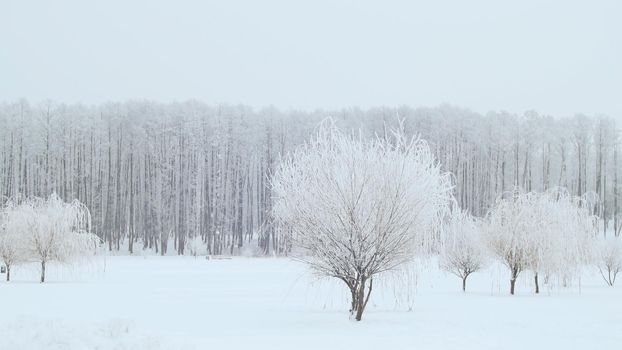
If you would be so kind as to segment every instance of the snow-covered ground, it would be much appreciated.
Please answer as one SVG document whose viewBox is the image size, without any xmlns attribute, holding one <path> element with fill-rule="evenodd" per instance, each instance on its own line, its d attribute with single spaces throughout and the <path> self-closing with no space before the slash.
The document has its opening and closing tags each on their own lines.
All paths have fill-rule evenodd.
<svg viewBox="0 0 622 350">
<path fill-rule="evenodd" d="M 128 257 L 108 257 L 86 267 L 72 270 L 51 265 L 46 284 L 38 284 L 36 265 L 14 269 L 11 283 L 0 282 L 0 350 L 43 349 L 146 349 L 421 349 L 620 349 L 622 345 L 622 285 L 609 289 L 594 272 L 585 272 L 580 286 L 568 289 L 544 287 L 540 295 L 533 295 L 530 276 L 525 274 L 518 285 L 518 295 L 509 297 L 506 272 L 497 266 L 476 274 L 468 281 L 468 293 L 460 292 L 460 279 L 437 271 L 433 263 L 419 271 L 413 300 L 407 301 L 408 282 L 396 289 L 377 283 L 362 323 L 348 320 L 346 291 L 339 283 L 311 278 L 304 265 L 282 258 L 237 258 L 220 260 L 189 257 L 132 256 Z M 403 282 L 411 275 L 402 275 Z"/>
</svg>

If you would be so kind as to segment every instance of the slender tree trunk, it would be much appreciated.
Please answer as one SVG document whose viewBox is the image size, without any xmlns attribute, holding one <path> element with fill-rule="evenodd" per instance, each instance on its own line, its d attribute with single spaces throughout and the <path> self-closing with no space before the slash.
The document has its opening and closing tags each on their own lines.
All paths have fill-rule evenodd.
<svg viewBox="0 0 622 350">
<path fill-rule="evenodd" d="M 369 284 L 367 294 L 365 292 L 366 283 L 367 279 L 363 278 L 359 286 L 358 297 L 358 301 L 357 299 L 358 304 L 356 312 L 355 321 L 361 321 L 363 313 L 369 300 L 373 285 L 373 279 L 371 279 Z"/>
<path fill-rule="evenodd" d="M 351 306 L 350 313 L 353 314 L 354 314 L 356 309 L 357 309 L 357 291 L 355 287 L 354 286 L 350 286 L 351 298 Z"/>
<path fill-rule="evenodd" d="M 539 285 L 538 274 L 536 271 L 534 276 L 535 288 L 535 293 L 538 294 L 539 294 Z"/>
<path fill-rule="evenodd" d="M 512 274 L 510 282 L 510 294 L 513 295 L 515 294 L 515 285 L 519 272 L 518 268 L 514 267 L 513 269 L 512 267 Z"/>
<path fill-rule="evenodd" d="M 462 279 L 462 288 L 463 292 L 466 292 L 466 282 L 468 275 L 465 275 Z"/>
<path fill-rule="evenodd" d="M 40 281 L 42 284 L 45 280 L 46 262 L 44 259 L 41 263 L 41 277 Z"/>
<path fill-rule="evenodd" d="M 7 274 L 6 279 L 7 282 L 10 281 L 11 266 L 8 264 L 6 264 L 6 270 Z"/>
</svg>

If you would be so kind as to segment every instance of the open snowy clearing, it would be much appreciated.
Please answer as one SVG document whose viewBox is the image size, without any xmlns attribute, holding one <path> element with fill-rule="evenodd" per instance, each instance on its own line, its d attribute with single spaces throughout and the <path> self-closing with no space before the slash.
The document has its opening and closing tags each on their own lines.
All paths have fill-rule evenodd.
<svg viewBox="0 0 622 350">
<path fill-rule="evenodd" d="M 407 283 L 397 290 L 381 283 L 376 285 L 362 323 L 348 320 L 346 287 L 332 281 L 314 279 L 303 265 L 284 258 L 235 258 L 223 260 L 188 257 L 131 256 L 127 257 L 109 257 L 77 270 L 65 270 L 53 264 L 49 270 L 49 283 L 37 283 L 38 270 L 35 265 L 16 268 L 10 283 L 0 282 L 0 349 L 249 349 L 404 349 L 408 348 L 427 349 L 589 349 L 619 349 L 622 339 L 622 287 L 608 288 L 592 270 L 585 273 L 580 287 L 567 289 L 544 287 L 541 295 L 533 295 L 530 275 L 525 273 L 517 284 L 517 296 L 508 295 L 507 271 L 495 267 L 473 275 L 468 281 L 466 294 L 460 291 L 461 283 L 457 277 L 439 272 L 433 263 L 419 271 L 412 301 L 406 301 Z"/>
</svg>

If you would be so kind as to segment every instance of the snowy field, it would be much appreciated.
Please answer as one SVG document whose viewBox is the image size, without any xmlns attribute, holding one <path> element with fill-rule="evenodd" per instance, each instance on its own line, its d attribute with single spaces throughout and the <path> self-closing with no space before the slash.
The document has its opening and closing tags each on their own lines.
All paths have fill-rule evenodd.
<svg viewBox="0 0 622 350">
<path fill-rule="evenodd" d="M 607 288 L 594 272 L 585 272 L 581 285 L 569 289 L 545 287 L 540 295 L 533 295 L 529 275 L 525 274 L 517 286 L 519 295 L 509 297 L 506 272 L 499 268 L 491 268 L 470 277 L 467 294 L 460 291 L 460 279 L 437 271 L 433 263 L 418 272 L 412 300 L 407 301 L 408 283 L 397 289 L 378 283 L 362 322 L 348 320 L 346 289 L 332 281 L 312 279 L 303 265 L 284 258 L 236 258 L 219 260 L 188 257 L 107 257 L 86 268 L 70 270 L 53 265 L 49 269 L 49 282 L 37 284 L 38 269 L 34 266 L 15 269 L 11 283 L 0 282 L 0 350 L 72 349 L 337 349 L 620 349 L 622 342 L 622 286 Z"/>
</svg>

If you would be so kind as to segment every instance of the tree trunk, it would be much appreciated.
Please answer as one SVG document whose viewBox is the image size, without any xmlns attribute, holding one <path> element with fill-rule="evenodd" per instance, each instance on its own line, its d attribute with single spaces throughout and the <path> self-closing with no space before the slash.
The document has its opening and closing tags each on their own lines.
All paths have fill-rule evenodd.
<svg viewBox="0 0 622 350">
<path fill-rule="evenodd" d="M 535 293 L 538 294 L 539 294 L 539 288 L 538 273 L 536 272 L 534 276 L 535 288 Z"/>
<path fill-rule="evenodd" d="M 512 270 L 512 274 L 510 282 L 510 294 L 513 295 L 515 294 L 515 284 L 519 273 L 519 269 L 517 267 L 513 267 Z"/>
<path fill-rule="evenodd" d="M 47 262 L 43 261 L 41 263 L 41 277 L 40 281 L 42 284 L 45 280 L 45 273 L 46 263 Z"/>
<path fill-rule="evenodd" d="M 11 280 L 10 279 L 11 266 L 7 264 L 6 266 L 6 270 L 7 274 L 6 279 L 7 282 Z"/>
<path fill-rule="evenodd" d="M 356 289 L 351 286 L 351 299 L 352 297 L 351 304 L 351 308 L 350 310 L 351 314 L 354 314 L 356 309 L 357 309 L 357 293 Z"/>
<path fill-rule="evenodd" d="M 612 272 L 610 266 L 608 269 L 608 282 L 609 286 L 613 286 L 614 284 L 614 282 L 615 276 L 613 280 L 612 277 Z"/>
<path fill-rule="evenodd" d="M 465 275 L 462 279 L 462 288 L 463 292 L 466 292 L 466 282 L 468 275 L 466 277 Z"/>
<path fill-rule="evenodd" d="M 360 284 L 359 289 L 357 292 L 356 309 L 356 315 L 355 317 L 356 321 L 361 321 L 363 312 L 364 312 L 365 287 L 365 283 L 366 283 L 365 279 L 363 279 Z"/>
<path fill-rule="evenodd" d="M 367 293 L 365 290 L 367 283 L 367 278 L 361 278 L 353 284 L 346 282 L 350 290 L 352 298 L 350 314 L 354 316 L 356 321 L 361 321 L 362 315 L 369 300 L 373 285 L 373 279 L 369 279 L 369 284 L 367 288 Z"/>
</svg>

